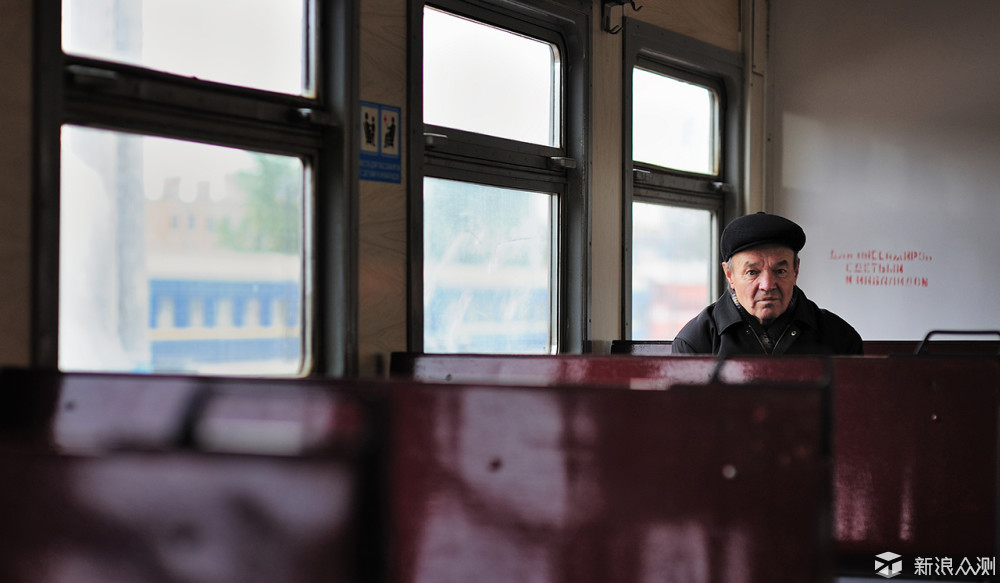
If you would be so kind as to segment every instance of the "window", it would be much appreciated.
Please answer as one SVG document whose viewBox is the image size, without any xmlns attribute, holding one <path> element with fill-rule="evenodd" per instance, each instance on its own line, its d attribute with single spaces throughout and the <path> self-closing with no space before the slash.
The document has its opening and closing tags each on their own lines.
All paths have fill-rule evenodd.
<svg viewBox="0 0 1000 583">
<path fill-rule="evenodd" d="M 583 214 L 582 140 L 572 138 L 583 132 L 582 99 L 567 99 L 568 87 L 583 95 L 583 74 L 567 75 L 567 63 L 585 53 L 566 38 L 583 39 L 584 15 L 532 2 L 530 23 L 520 17 L 515 2 L 504 12 L 484 2 L 443 2 L 432 6 L 420 4 L 422 39 L 417 51 L 423 87 L 412 110 L 422 112 L 423 155 L 410 166 L 420 195 L 413 197 L 411 237 L 423 241 L 423 252 L 411 259 L 419 280 L 411 310 L 411 348 L 431 352 L 534 353 L 580 350 L 584 334 L 582 259 L 568 260 L 567 255 L 583 256 L 583 220 L 570 220 Z"/>
<path fill-rule="evenodd" d="M 682 326 L 710 302 L 712 295 L 711 282 L 716 263 L 711 260 L 714 213 L 708 210 L 647 202 L 634 201 L 632 207 L 631 319 L 633 339 L 671 339 Z"/>
<path fill-rule="evenodd" d="M 124 3 L 101 0 L 63 0 L 61 16 L 43 15 L 41 94 L 54 96 L 42 105 L 41 159 L 55 162 L 40 172 L 59 181 L 40 179 L 45 211 L 37 216 L 42 239 L 59 243 L 43 247 L 38 276 L 43 292 L 40 301 L 37 359 L 66 371 L 116 371 L 164 373 L 299 376 L 314 372 L 345 373 L 345 327 L 333 316 L 352 300 L 342 287 L 326 286 L 316 272 L 346 277 L 349 193 L 344 151 L 354 124 L 344 124 L 353 88 L 343 82 L 356 16 L 347 2 L 254 0 L 251 7 L 234 0 L 144 0 Z M 315 222 L 325 216 L 322 230 Z"/>
<path fill-rule="evenodd" d="M 636 162 L 654 165 L 674 170 L 714 176 L 718 174 L 718 97 L 712 89 L 638 67 L 633 67 L 632 100 L 632 159 Z"/>
<path fill-rule="evenodd" d="M 423 118 L 425 124 L 447 127 L 525 142 L 558 147 L 561 139 L 561 88 L 560 51 L 554 44 L 461 17 L 427 6 L 424 12 L 423 90 Z"/>
<path fill-rule="evenodd" d="M 555 239 L 553 229 L 557 198 L 550 194 L 525 191 L 430 178 L 424 182 L 424 226 L 425 352 L 547 353 L 553 344 L 551 324 L 555 294 L 552 265 Z"/>
<path fill-rule="evenodd" d="M 625 183 L 625 225 L 627 256 L 625 271 L 625 336 L 637 340 L 670 339 L 718 294 L 717 226 L 738 208 L 737 191 L 740 183 L 739 142 L 740 61 L 739 56 L 639 22 L 628 22 L 626 30 L 626 93 L 628 100 L 625 147 L 632 170 Z"/>
<path fill-rule="evenodd" d="M 313 93 L 307 81 L 312 79 L 307 64 L 311 50 L 307 36 L 307 2 L 279 0 L 251 0 L 240 2 L 221 0 L 141 0 L 123 3 L 104 0 L 63 0 L 62 46 L 67 54 L 126 64 L 198 79 L 296 95 Z"/>
</svg>

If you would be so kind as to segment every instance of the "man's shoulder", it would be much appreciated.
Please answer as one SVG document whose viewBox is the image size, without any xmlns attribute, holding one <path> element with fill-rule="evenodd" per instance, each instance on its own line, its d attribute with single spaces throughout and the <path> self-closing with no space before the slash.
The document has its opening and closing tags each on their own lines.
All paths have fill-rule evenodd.
<svg viewBox="0 0 1000 583">
<path fill-rule="evenodd" d="M 829 328 L 854 331 L 854 327 L 843 318 L 837 314 L 827 309 L 821 307 L 813 301 L 807 298 L 803 294 L 802 298 L 808 309 L 813 312 L 814 316 L 818 321 L 817 323 L 824 328 Z"/>
<path fill-rule="evenodd" d="M 714 311 L 714 305 L 710 305 L 705 308 L 683 326 L 677 334 L 676 338 L 688 338 L 696 335 L 700 335 L 715 327 L 713 315 Z"/>
<path fill-rule="evenodd" d="M 687 323 L 677 334 L 673 342 L 673 352 L 678 353 L 698 354 L 714 352 L 713 348 L 716 343 L 716 338 L 720 332 L 729 326 L 734 316 L 727 311 L 729 297 L 727 293 L 716 302 L 706 307 Z M 738 312 L 734 318 L 739 319 Z"/>
<path fill-rule="evenodd" d="M 861 336 L 851 324 L 835 313 L 826 309 L 821 308 L 820 313 L 823 321 L 822 325 L 824 329 L 833 332 L 840 337 L 848 338 L 852 340 L 856 339 L 859 343 L 861 340 Z"/>
<path fill-rule="evenodd" d="M 852 325 L 839 315 L 825 308 L 821 308 L 813 301 L 805 299 L 808 309 L 813 312 L 814 323 L 820 335 L 826 342 L 835 344 L 836 353 L 861 354 L 863 344 L 861 336 Z"/>
<path fill-rule="evenodd" d="M 712 340 L 715 333 L 715 327 L 712 315 L 712 306 L 708 306 L 686 324 L 682 328 L 676 335 L 672 343 L 672 353 L 677 354 L 699 354 L 712 352 Z"/>
</svg>

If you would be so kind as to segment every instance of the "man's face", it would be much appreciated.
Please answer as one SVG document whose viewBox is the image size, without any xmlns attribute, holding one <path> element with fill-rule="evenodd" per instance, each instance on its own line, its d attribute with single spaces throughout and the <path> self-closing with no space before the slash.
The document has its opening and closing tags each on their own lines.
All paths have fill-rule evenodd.
<svg viewBox="0 0 1000 583">
<path fill-rule="evenodd" d="M 768 324 L 786 311 L 791 301 L 798 274 L 798 265 L 793 251 L 789 248 L 781 246 L 761 246 L 737 253 L 732 258 L 730 268 L 723 264 L 725 274 L 741 305 L 764 324 Z"/>
</svg>

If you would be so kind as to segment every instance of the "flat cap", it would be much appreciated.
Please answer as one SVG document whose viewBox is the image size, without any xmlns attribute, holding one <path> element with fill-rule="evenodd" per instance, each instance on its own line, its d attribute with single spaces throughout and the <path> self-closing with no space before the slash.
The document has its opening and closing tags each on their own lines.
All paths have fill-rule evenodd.
<svg viewBox="0 0 1000 583">
<path fill-rule="evenodd" d="M 802 249 L 805 243 L 806 235 L 800 226 L 794 222 L 781 216 L 762 212 L 739 217 L 730 222 L 722 233 L 720 245 L 720 252 L 724 261 L 728 261 L 736 253 L 758 246 L 770 244 L 777 244 L 791 248 L 796 253 Z"/>
</svg>

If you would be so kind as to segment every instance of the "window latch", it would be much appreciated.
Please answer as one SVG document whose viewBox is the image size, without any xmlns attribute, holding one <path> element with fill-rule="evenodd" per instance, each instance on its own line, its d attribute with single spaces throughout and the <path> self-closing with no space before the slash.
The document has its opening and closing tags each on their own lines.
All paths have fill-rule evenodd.
<svg viewBox="0 0 1000 583">
<path fill-rule="evenodd" d="M 712 187 L 716 193 L 725 194 L 730 194 L 736 191 L 733 185 L 723 182 L 713 182 Z"/>
<path fill-rule="evenodd" d="M 634 180 L 638 182 L 648 182 L 652 177 L 652 172 L 648 170 L 637 168 L 633 168 L 633 174 Z"/>
<path fill-rule="evenodd" d="M 574 158 L 566 157 L 550 157 L 547 162 L 550 169 L 557 170 L 573 169 L 577 168 L 577 162 Z"/>
<path fill-rule="evenodd" d="M 294 116 L 299 120 L 318 125 L 329 126 L 333 126 L 337 125 L 334 116 L 328 112 L 311 108 L 299 108 L 294 111 Z"/>
<path fill-rule="evenodd" d="M 448 136 L 443 134 L 431 133 L 424 133 L 424 144 L 426 148 L 432 149 L 436 147 L 442 147 L 446 145 L 448 141 Z"/>
<path fill-rule="evenodd" d="M 115 71 L 94 67 L 79 65 L 70 65 L 65 69 L 72 83 L 81 87 L 107 87 L 116 85 L 119 79 L 118 75 Z"/>
</svg>

